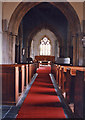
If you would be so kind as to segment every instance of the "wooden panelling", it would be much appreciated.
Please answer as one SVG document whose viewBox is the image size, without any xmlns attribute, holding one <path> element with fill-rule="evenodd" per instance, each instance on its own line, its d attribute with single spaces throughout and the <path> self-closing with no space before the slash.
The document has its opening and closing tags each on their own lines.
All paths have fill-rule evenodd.
<svg viewBox="0 0 85 120">
<path fill-rule="evenodd" d="M 29 75 L 28 69 L 28 65 L 26 65 L 26 87 L 28 84 L 28 73 Z"/>
<path fill-rule="evenodd" d="M 2 102 L 4 104 L 16 104 L 18 100 L 19 92 L 18 93 L 19 81 L 19 69 L 16 65 L 16 67 L 13 65 L 2 65 L 2 73 L 1 72 L 0 75 L 2 74 Z"/>
<path fill-rule="evenodd" d="M 75 81 L 75 86 L 74 99 L 74 112 L 76 117 L 79 118 L 85 118 L 85 71 L 77 71 L 77 73 Z"/>
<path fill-rule="evenodd" d="M 29 82 L 31 82 L 31 79 L 36 72 L 37 66 L 37 64 L 33 63 L 35 64 L 29 64 Z"/>
<path fill-rule="evenodd" d="M 24 89 L 24 85 L 25 75 L 25 65 L 19 64 L 15 65 L 19 67 L 19 93 L 22 93 Z"/>
</svg>

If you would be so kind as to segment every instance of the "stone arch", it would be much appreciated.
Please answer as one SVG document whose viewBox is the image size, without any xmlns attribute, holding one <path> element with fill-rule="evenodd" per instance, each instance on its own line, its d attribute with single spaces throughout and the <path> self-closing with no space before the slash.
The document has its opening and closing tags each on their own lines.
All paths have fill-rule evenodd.
<svg viewBox="0 0 85 120">
<path fill-rule="evenodd" d="M 8 27 L 8 31 L 13 33 L 14 34 L 18 34 L 18 29 L 21 21 L 25 14 L 32 8 L 37 5 L 41 4 L 41 2 L 21 2 L 17 7 L 12 15 L 10 20 L 9 23 Z M 60 3 L 62 2 L 51 2 L 49 3 L 53 5 L 60 10 L 66 17 L 69 23 L 69 25 L 70 23 L 73 29 L 73 32 L 80 32 L 81 31 L 80 22 L 78 17 L 77 14 L 73 8 L 70 4 L 71 3 L 65 2 Z M 74 17 L 74 21 L 73 19 Z M 73 27 L 74 26 L 76 27 Z"/>
<path fill-rule="evenodd" d="M 60 46 L 62 46 L 62 42 L 63 38 L 58 31 L 59 30 L 57 30 L 52 26 L 48 24 L 44 24 L 40 25 L 34 29 L 33 30 L 29 35 L 27 32 L 27 38 L 26 36 L 27 41 L 30 40 L 29 43 L 30 43 L 32 39 L 36 34 L 37 33 L 43 29 L 47 29 L 54 33 L 58 40 Z"/>
<path fill-rule="evenodd" d="M 82 63 L 81 58 L 83 61 L 82 54 L 82 50 L 81 35 L 81 28 L 79 19 L 77 14 L 74 9 L 70 4 L 71 3 L 65 2 L 60 3 L 62 2 L 49 2 L 49 4 L 53 5 L 57 8 L 63 13 L 67 20 L 69 24 L 71 33 L 71 35 L 74 37 L 72 38 L 74 43 L 73 44 L 73 49 L 74 49 L 73 51 L 75 51 L 75 45 L 77 50 L 76 54 L 75 56 L 75 52 L 72 54 L 74 54 L 73 57 L 74 65 L 76 65 L 76 63 L 80 65 L 82 65 Z M 16 35 L 18 34 L 18 29 L 21 21 L 25 14 L 32 8 L 42 3 L 40 2 L 21 2 L 17 7 L 12 15 L 10 21 L 9 20 L 8 31 L 9 35 L 10 33 L 15 36 Z M 74 41 L 76 40 L 77 38 L 78 40 L 77 39 L 78 42 L 77 47 Z"/>
<path fill-rule="evenodd" d="M 45 24 L 40 25 L 34 29 L 33 30 L 29 35 L 27 32 L 27 35 L 25 39 L 27 40 L 27 49 L 29 46 L 29 51 L 30 49 L 31 43 L 34 36 L 36 36 L 36 34 L 42 30 L 43 29 L 44 29 L 48 30 L 54 34 L 57 39 L 59 45 L 59 49 L 61 49 L 63 45 L 63 38 L 60 34 L 57 29 L 56 29 L 52 26 L 48 24 L 47 24 L 43 23 Z M 62 53 L 60 54 L 58 55 L 61 56 L 62 56 L 63 53 Z M 30 50 L 29 53 L 30 55 Z M 56 44 L 57 44 L 57 43 L 56 42 Z M 62 51 L 63 51 L 63 50 L 62 49 Z M 57 59 L 57 58 L 56 57 L 56 59 Z"/>
<path fill-rule="evenodd" d="M 44 36 L 48 37 L 51 42 L 51 47 L 53 47 L 51 48 L 51 55 L 55 55 L 55 56 L 60 53 L 58 53 L 56 54 L 57 51 L 55 50 L 55 47 L 57 47 L 57 46 L 55 46 L 55 41 L 58 41 L 57 38 L 54 33 L 48 29 L 42 29 L 36 33 L 36 35 L 32 39 L 34 43 L 34 56 L 39 55 L 39 45 L 40 45 L 40 41 Z M 56 51 L 56 52 L 55 52 Z M 34 57 L 33 58 L 34 58 Z"/>
</svg>

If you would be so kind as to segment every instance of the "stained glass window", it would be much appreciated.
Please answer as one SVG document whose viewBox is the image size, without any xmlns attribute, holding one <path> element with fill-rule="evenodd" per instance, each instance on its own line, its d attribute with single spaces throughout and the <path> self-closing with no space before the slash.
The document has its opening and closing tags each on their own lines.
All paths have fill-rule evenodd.
<svg viewBox="0 0 85 120">
<path fill-rule="evenodd" d="M 40 55 L 51 55 L 51 47 L 50 40 L 46 37 L 44 37 L 40 42 Z"/>
</svg>

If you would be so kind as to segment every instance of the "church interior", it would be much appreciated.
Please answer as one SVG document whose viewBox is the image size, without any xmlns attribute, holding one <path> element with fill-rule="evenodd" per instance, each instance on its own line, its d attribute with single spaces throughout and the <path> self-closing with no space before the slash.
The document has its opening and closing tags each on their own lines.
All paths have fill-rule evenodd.
<svg viewBox="0 0 85 120">
<path fill-rule="evenodd" d="M 49 1 L 44 2 L 40 1 L 34 2 L 23 2 L 22 0 L 19 2 L 0 2 L 0 119 L 26 119 L 24 118 L 31 119 L 44 119 L 42 120 L 49 119 L 70 119 L 85 118 L 85 1 L 77 2 L 70 2 L 66 1 L 62 2 L 53 2 Z"/>
</svg>

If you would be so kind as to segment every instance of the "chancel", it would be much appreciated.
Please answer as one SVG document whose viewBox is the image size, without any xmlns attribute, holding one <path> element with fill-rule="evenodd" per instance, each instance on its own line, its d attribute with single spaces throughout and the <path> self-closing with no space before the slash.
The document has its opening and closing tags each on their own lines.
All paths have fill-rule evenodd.
<svg viewBox="0 0 85 120">
<path fill-rule="evenodd" d="M 74 0 L 73 2 L 69 1 L 56 2 L 50 1 L 46 2 L 36 0 L 36 2 L 28 1 L 19 1 L 12 2 L 6 1 L 0 2 L 0 83 L 1 81 L 0 88 L 1 94 L 0 101 L 0 118 L 3 119 L 45 119 L 71 119 L 69 118 L 75 119 L 79 118 L 80 119 L 85 119 L 85 1 L 78 2 Z"/>
</svg>

